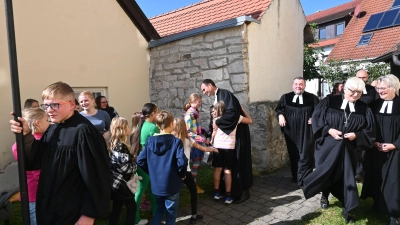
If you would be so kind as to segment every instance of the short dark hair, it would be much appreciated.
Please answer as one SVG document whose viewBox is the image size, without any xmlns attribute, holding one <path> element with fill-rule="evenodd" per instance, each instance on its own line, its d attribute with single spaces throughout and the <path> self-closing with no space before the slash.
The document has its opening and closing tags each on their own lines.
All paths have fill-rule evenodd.
<svg viewBox="0 0 400 225">
<path fill-rule="evenodd" d="M 28 100 L 27 98 L 24 104 L 24 109 L 31 108 L 33 103 L 35 102 L 39 103 L 37 100 L 29 98 Z"/>
<path fill-rule="evenodd" d="M 208 85 L 211 84 L 212 86 L 216 87 L 216 86 L 213 80 L 209 79 L 204 79 L 206 80 L 203 80 L 202 84 Z"/>
</svg>

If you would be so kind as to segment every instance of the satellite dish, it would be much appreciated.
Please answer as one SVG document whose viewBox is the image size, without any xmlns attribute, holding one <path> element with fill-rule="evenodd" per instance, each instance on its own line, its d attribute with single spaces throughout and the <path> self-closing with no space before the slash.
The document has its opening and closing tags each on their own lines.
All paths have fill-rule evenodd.
<svg viewBox="0 0 400 225">
<path fill-rule="evenodd" d="M 357 4 L 356 8 L 355 8 L 353 16 L 359 17 L 358 16 L 360 13 L 361 5 L 359 4 Z"/>
</svg>

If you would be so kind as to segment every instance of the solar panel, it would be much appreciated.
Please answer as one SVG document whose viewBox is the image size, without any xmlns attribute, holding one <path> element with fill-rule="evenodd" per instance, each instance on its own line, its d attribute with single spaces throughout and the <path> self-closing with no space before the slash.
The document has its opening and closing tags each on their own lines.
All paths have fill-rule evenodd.
<svg viewBox="0 0 400 225">
<path fill-rule="evenodd" d="M 368 45 L 371 39 L 372 39 L 373 33 L 368 33 L 370 34 L 366 34 L 362 35 L 362 36 L 359 41 L 357 45 L 358 46 Z"/>
<path fill-rule="evenodd" d="M 400 25 L 400 15 L 398 15 L 394 22 L 393 26 L 395 26 Z"/>
<path fill-rule="evenodd" d="M 380 12 L 382 13 L 379 13 L 371 15 L 371 16 L 368 21 L 363 30 L 363 32 L 366 32 L 371 31 L 377 29 L 377 27 L 379 23 L 385 12 Z"/>
<path fill-rule="evenodd" d="M 389 27 L 393 26 L 395 20 L 397 16 L 399 11 L 400 11 L 400 8 L 399 8 L 391 10 L 387 11 L 386 11 L 381 20 L 377 28 L 378 29 Z"/>
<path fill-rule="evenodd" d="M 400 0 L 395 0 L 392 6 L 392 8 L 397 7 L 399 7 L 400 5 Z"/>
</svg>

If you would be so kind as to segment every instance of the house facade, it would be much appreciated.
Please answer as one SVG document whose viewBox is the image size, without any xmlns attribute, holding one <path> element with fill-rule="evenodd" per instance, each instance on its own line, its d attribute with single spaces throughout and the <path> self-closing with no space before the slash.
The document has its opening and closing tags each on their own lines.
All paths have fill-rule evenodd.
<svg viewBox="0 0 400 225">
<path fill-rule="evenodd" d="M 14 14 L 21 100 L 22 105 L 27 98 L 37 99 L 41 103 L 41 92 L 47 85 L 59 81 L 67 82 L 77 94 L 84 90 L 89 90 L 95 93 L 107 96 L 111 106 L 115 107 L 119 114 L 126 118 L 130 118 L 132 113 L 141 109 L 142 105 L 149 101 L 149 86 L 148 71 L 150 63 L 148 48 L 148 41 L 159 38 L 157 33 L 135 2 L 127 0 L 110 1 L 102 0 L 96 1 L 92 0 L 84 1 L 77 0 L 63 1 L 54 1 L 38 0 L 36 1 L 14 1 Z M 0 98 L 3 105 L 0 109 L 1 118 L 0 123 L 0 170 L 14 160 L 11 151 L 11 146 L 16 139 L 10 130 L 8 121 L 13 118 L 9 115 L 13 108 L 12 102 L 7 40 L 4 4 L 0 4 L 0 74 L 0 85 L 2 92 Z"/>
<path fill-rule="evenodd" d="M 370 62 L 385 62 L 390 63 L 391 69 L 391 73 L 399 77 L 400 77 L 400 67 L 394 62 L 400 63 L 398 60 L 398 46 L 400 43 L 399 32 L 400 34 L 400 1 L 396 0 L 383 0 L 379 1 L 369 0 L 362 0 L 360 4 L 360 9 L 358 12 L 349 23 L 338 43 L 336 44 L 328 58 L 331 59 L 337 59 L 352 60 Z"/>
<path fill-rule="evenodd" d="M 249 112 L 253 119 L 253 123 L 250 127 L 252 145 L 253 167 L 255 171 L 266 171 L 280 168 L 288 162 L 288 158 L 285 143 L 275 116 L 274 108 L 281 95 L 291 90 L 294 77 L 301 76 L 303 59 L 303 29 L 306 23 L 305 16 L 299 1 L 262 0 L 258 1 L 234 0 L 215 0 L 200 2 L 190 6 L 149 19 L 162 38 L 149 43 L 150 51 L 150 99 L 157 104 L 159 108 L 169 110 L 177 117 L 182 117 L 184 103 L 188 102 L 188 98 L 191 93 L 201 93 L 200 86 L 202 81 L 207 78 L 214 80 L 218 88 L 223 88 L 233 92 L 245 109 Z M 208 129 L 209 117 L 209 109 L 214 99 L 203 95 L 203 105 L 200 112 L 203 127 Z"/>
<path fill-rule="evenodd" d="M 319 39 L 319 42 L 312 46 L 319 50 L 319 56 L 321 60 L 325 60 L 329 55 L 335 45 L 339 40 L 348 24 L 353 16 L 356 8 L 360 3 L 360 0 L 353 0 L 346 3 L 324 10 L 319 11 L 306 17 L 308 25 L 314 23 L 318 26 L 314 34 L 314 40 Z M 321 79 L 314 79 L 307 82 L 306 91 L 314 94 L 320 97 L 324 97 L 328 94 L 330 94 L 330 90 L 327 83 L 321 81 Z"/>
</svg>

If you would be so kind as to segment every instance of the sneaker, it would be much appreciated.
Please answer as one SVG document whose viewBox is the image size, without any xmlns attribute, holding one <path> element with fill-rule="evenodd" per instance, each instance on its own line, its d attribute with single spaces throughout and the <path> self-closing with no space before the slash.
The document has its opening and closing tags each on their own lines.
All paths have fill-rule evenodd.
<svg viewBox="0 0 400 225">
<path fill-rule="evenodd" d="M 329 202 L 322 194 L 320 201 L 320 205 L 322 209 L 327 209 L 329 206 Z"/>
<path fill-rule="evenodd" d="M 217 191 L 214 195 L 214 199 L 217 200 L 221 199 L 222 197 L 220 193 L 218 192 Z"/>
<path fill-rule="evenodd" d="M 229 196 L 228 195 L 225 199 L 225 202 L 223 203 L 227 204 L 231 204 L 233 201 L 233 199 Z"/>
<path fill-rule="evenodd" d="M 196 184 L 197 192 L 197 193 L 202 194 L 200 193 L 204 193 L 204 190 L 197 185 Z"/>
<path fill-rule="evenodd" d="M 203 219 L 203 216 L 201 215 L 196 215 L 194 218 L 193 215 L 190 219 L 190 223 L 193 224 L 202 219 Z"/>
<path fill-rule="evenodd" d="M 390 218 L 390 220 L 388 224 L 391 225 L 398 225 L 399 224 L 398 219 L 392 218 Z"/>
<path fill-rule="evenodd" d="M 148 222 L 148 220 L 146 219 L 141 219 L 141 221 L 135 225 L 146 225 Z"/>
</svg>

